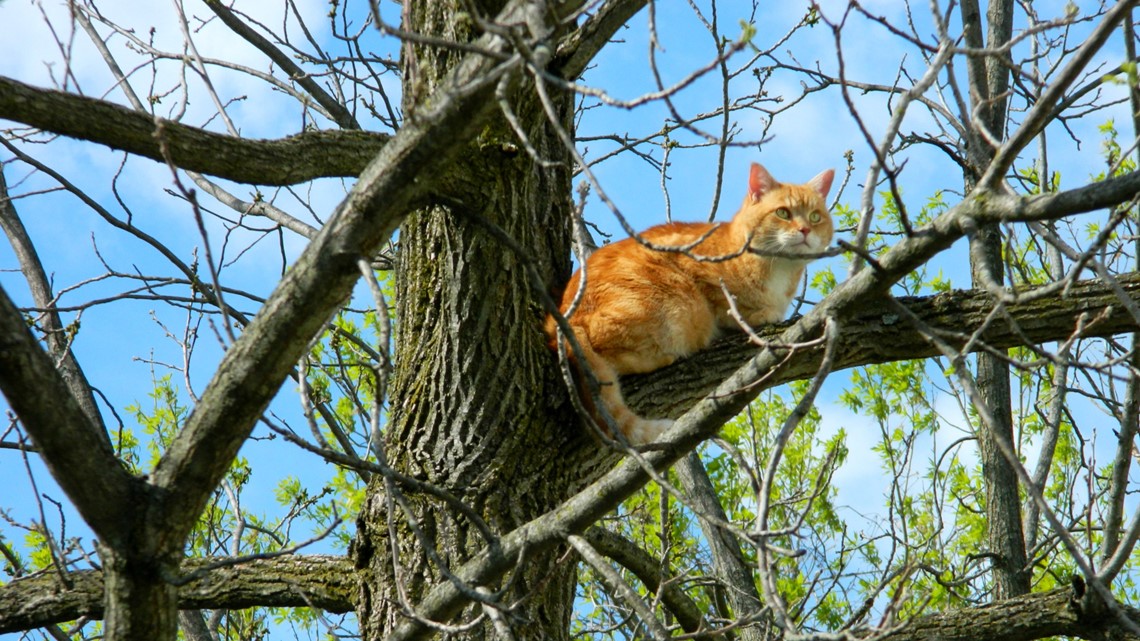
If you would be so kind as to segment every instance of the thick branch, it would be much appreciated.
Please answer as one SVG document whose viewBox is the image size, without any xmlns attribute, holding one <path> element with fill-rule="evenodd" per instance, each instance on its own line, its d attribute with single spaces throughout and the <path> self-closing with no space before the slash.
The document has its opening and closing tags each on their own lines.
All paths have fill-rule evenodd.
<svg viewBox="0 0 1140 641">
<path fill-rule="evenodd" d="M 250 561 L 231 566 L 200 570 L 217 563 L 220 559 L 199 559 L 185 562 L 184 571 L 190 573 L 201 571 L 201 575 L 179 588 L 178 604 L 181 609 L 236 609 L 256 606 L 273 607 L 314 607 L 333 612 L 348 612 L 353 608 L 357 577 L 349 559 L 337 556 L 301 555 Z M 104 611 L 103 575 L 101 571 L 92 570 L 64 574 L 45 573 L 32 578 L 18 579 L 0 587 L 0 634 L 74 620 L 81 616 L 102 619 Z"/>
<path fill-rule="evenodd" d="M 1108 336 L 1134 330 L 1135 323 L 1110 287 L 1099 280 L 1081 281 L 1067 292 L 1007 306 L 1007 320 L 994 322 L 981 336 L 983 342 L 975 346 L 975 351 L 985 346 L 998 349 L 1066 340 L 1076 332 L 1079 323 L 1085 323 L 1081 337 Z M 742 333 L 719 340 L 713 347 L 652 374 L 622 378 L 622 389 L 632 407 L 648 416 L 679 416 L 755 355 L 757 350 Z M 845 323 L 837 352 L 835 369 L 901 360 L 927 358 L 940 352 L 884 303 L 866 308 Z M 930 297 L 908 297 L 897 299 L 928 325 L 944 330 L 941 338 L 960 348 L 974 331 L 983 326 L 995 303 L 987 292 L 973 290 L 950 292 Z M 769 375 L 765 387 L 805 378 L 815 373 L 823 353 L 822 346 L 797 350 L 794 358 Z M 1127 274 L 1117 280 L 1134 300 L 1140 300 L 1140 274 Z M 756 330 L 761 338 L 775 341 L 795 320 Z"/>
<path fill-rule="evenodd" d="M 1125 631 L 1119 620 L 1104 613 L 1102 607 L 1094 607 L 1094 611 L 1086 611 L 1091 602 L 1086 598 L 1080 598 L 1070 589 L 1059 589 L 1050 592 L 1031 594 L 1000 601 L 975 608 L 965 608 L 915 618 L 907 622 L 897 630 L 883 636 L 864 634 L 885 641 L 973 641 L 979 639 L 994 641 L 1020 641 L 1059 636 L 1066 636 L 1090 639 L 1136 639 Z M 1121 607 L 1134 620 L 1140 620 L 1133 608 Z"/>
<path fill-rule="evenodd" d="M 498 80 L 512 69 L 512 64 L 498 62 L 510 50 L 507 41 L 492 34 L 479 40 L 479 49 L 499 52 L 501 56 L 467 55 L 414 120 L 410 119 L 365 169 L 348 197 L 279 283 L 253 321 L 226 354 L 186 424 L 158 464 L 152 479 L 165 492 L 162 512 L 154 521 L 162 524 L 171 540 L 181 541 L 196 521 L 208 498 L 284 380 L 334 310 L 345 301 L 359 276 L 358 259 L 374 256 L 382 243 L 389 239 L 417 199 L 425 193 L 466 146 L 495 105 L 491 95 Z M 504 12 L 519 12 L 525 2 L 515 0 Z M 513 22 L 518 16 L 510 13 L 505 22 Z"/>
<path fill-rule="evenodd" d="M 559 45 L 554 66 L 563 77 L 569 80 L 577 79 L 585 70 L 590 61 L 609 41 L 612 36 L 646 5 L 647 0 L 610 0 Z"/>
<path fill-rule="evenodd" d="M 689 503 L 697 516 L 711 554 L 714 577 L 723 584 L 734 619 L 758 621 L 764 609 L 757 590 L 754 572 L 746 563 L 738 540 L 720 524 L 729 520 L 705 467 L 698 455 L 693 451 L 673 467 Z M 738 638 L 744 641 L 757 641 L 765 638 L 764 630 L 751 626 L 747 626 L 737 631 Z"/>
<path fill-rule="evenodd" d="M 976 431 L 985 493 L 988 550 L 993 556 L 994 599 L 1024 595 L 1030 591 L 1030 573 L 1023 571 L 1027 563 L 1022 523 L 1020 494 L 1017 474 L 1001 452 L 1013 447 L 1013 424 L 1009 365 L 1003 353 L 980 353 L 975 362 L 975 375 L 979 391 L 990 410 L 991 420 Z M 998 141 L 1004 139 L 1007 114 L 1010 67 L 1008 53 L 973 60 L 969 67 L 972 102 L 977 118 L 974 127 L 983 126 L 991 140 Z M 970 264 L 973 287 L 979 288 L 991 284 L 1003 285 L 1002 234 L 998 225 L 990 225 L 979 230 L 970 240 Z M 1009 0 L 988 0 L 986 46 L 994 49 L 1008 45 L 1012 32 L 1013 1 Z M 968 154 L 973 170 L 965 175 L 965 188 L 971 190 L 977 177 L 993 158 L 991 146 L 970 144 Z M 977 23 L 970 25 L 965 9 L 972 0 L 962 5 L 967 34 L 981 30 Z"/>
<path fill-rule="evenodd" d="M 127 512 L 137 508 L 138 489 L 115 455 L 105 434 L 90 420 L 52 360 L 29 330 L 28 325 L 5 291 L 0 287 L 0 389 L 31 436 L 53 476 L 71 499 L 84 519 L 102 539 L 123 545 L 128 522 Z"/>
<path fill-rule="evenodd" d="M 279 140 L 249 140 L 216 133 L 140 113 L 110 102 L 63 92 L 38 88 L 0 76 L 0 117 L 53 133 L 97 143 L 158 161 L 164 161 L 160 140 L 166 145 L 173 163 L 181 168 L 244 183 L 267 185 L 290 185 L 322 177 L 356 177 L 391 137 L 384 134 L 356 131 L 310 131 Z"/>
</svg>

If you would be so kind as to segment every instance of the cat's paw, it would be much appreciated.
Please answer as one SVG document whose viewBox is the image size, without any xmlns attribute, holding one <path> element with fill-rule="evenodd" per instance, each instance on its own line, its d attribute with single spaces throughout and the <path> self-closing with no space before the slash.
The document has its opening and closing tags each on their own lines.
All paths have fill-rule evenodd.
<svg viewBox="0 0 1140 641">
<path fill-rule="evenodd" d="M 760 312 L 754 312 L 746 318 L 749 325 L 754 328 L 781 323 L 784 319 L 784 311 L 769 310 Z"/>
<path fill-rule="evenodd" d="M 636 422 L 626 435 L 632 445 L 646 445 L 656 440 L 673 425 L 674 421 L 669 419 L 642 419 Z"/>
</svg>

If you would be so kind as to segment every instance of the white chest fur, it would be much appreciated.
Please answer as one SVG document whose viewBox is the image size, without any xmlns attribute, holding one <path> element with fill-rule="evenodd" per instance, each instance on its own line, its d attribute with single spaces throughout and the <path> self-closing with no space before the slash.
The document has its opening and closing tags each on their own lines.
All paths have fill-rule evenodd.
<svg viewBox="0 0 1140 641">
<path fill-rule="evenodd" d="M 752 327 L 782 321 L 799 285 L 799 281 L 807 261 L 791 259 L 777 259 L 768 264 L 765 269 L 757 269 L 753 266 L 726 273 L 723 282 L 728 288 L 738 312 Z M 718 324 L 725 329 L 735 329 L 738 324 L 726 305 L 718 311 Z M 720 299 L 723 305 L 723 292 Z"/>
<path fill-rule="evenodd" d="M 779 321 L 783 319 L 799 285 L 806 261 L 790 259 L 777 259 L 772 262 L 763 294 L 764 302 L 772 308 L 773 313 L 777 315 Z"/>
</svg>

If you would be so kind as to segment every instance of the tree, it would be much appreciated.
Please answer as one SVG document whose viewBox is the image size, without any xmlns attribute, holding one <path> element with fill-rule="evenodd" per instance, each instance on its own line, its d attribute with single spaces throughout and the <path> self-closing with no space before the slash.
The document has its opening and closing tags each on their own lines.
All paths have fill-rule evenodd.
<svg viewBox="0 0 1140 641">
<path fill-rule="evenodd" d="M 397 26 L 388 6 L 331 4 L 323 27 L 307 7 L 289 3 L 271 22 L 213 0 L 191 11 L 180 4 L 151 36 L 97 4 L 73 2 L 56 28 L 64 63 L 56 90 L 0 77 L 0 117 L 21 125 L 5 131 L 6 174 L 32 174 L 0 187 L 0 219 L 24 281 L 5 275 L 0 305 L 0 387 L 13 413 L 2 444 L 15 455 L 43 462 L 96 539 L 94 551 L 49 530 L 45 516 L 28 525 L 31 560 L 7 539 L 0 542 L 12 580 L 0 588 L 0 629 L 131 638 L 252 638 L 267 633 L 264 608 L 294 608 L 285 620 L 312 625 L 312 611 L 352 612 L 365 639 L 474 638 L 664 637 L 678 631 L 747 638 L 792 637 L 801 630 L 903 638 L 1130 637 L 1140 635 L 1131 568 L 1140 519 L 1125 516 L 1137 412 L 1136 353 L 1119 338 L 1138 325 L 1134 202 L 1140 177 L 1111 117 L 1137 94 L 1130 1 L 1042 16 L 1032 3 L 991 2 L 984 27 L 976 1 L 880 18 L 856 3 L 825 9 L 809 4 L 780 32 L 777 9 L 695 4 L 681 31 L 707 33 L 707 59 L 678 71 L 660 63 L 673 8 L 632 0 L 586 2 L 408 0 Z M 777 144 L 767 137 L 822 95 L 843 104 L 870 157 L 849 155 L 845 187 L 858 165 L 869 167 L 854 208 L 843 190 L 833 213 L 850 238 L 836 246 L 849 265 L 842 281 L 822 263 L 794 321 L 745 331 L 667 369 L 623 382 L 635 410 L 678 420 L 662 442 L 635 451 L 581 422 L 568 369 L 549 352 L 541 323 L 571 271 L 570 253 L 590 250 L 586 212 L 631 232 L 602 166 L 613 157 L 642 159 L 665 184 L 702 162 L 714 213 L 733 188 L 731 157 Z M 152 407 L 129 406 L 131 425 L 90 375 L 96 361 L 81 358 L 82 318 L 138 299 L 182 315 L 183 330 L 155 318 L 177 345 L 180 364 L 153 357 Z M 29 234 L 18 206 L 48 200 L 61 188 L 131 244 L 163 259 L 135 265 L 95 244 L 96 277 L 59 288 L 48 274 L 54 248 Z M 817 402 L 845 368 L 856 368 L 837 400 L 882 431 L 872 452 L 884 469 L 886 523 L 866 533 L 846 528 L 834 480 L 849 455 L 845 433 L 826 434 Z M 238 451 L 263 433 L 340 466 L 322 493 L 287 478 L 277 489 L 289 513 L 272 522 L 240 507 L 252 467 Z M 70 179 L 63 160 L 40 161 L 38 148 L 71 144 L 58 136 L 109 146 L 123 165 L 98 186 Z M 651 85 L 639 98 L 620 98 L 632 74 L 601 85 L 611 40 L 644 37 Z M 953 291 L 933 266 L 963 236 L 976 248 L 974 290 Z M 140 206 L 157 177 L 196 237 L 189 248 Z M 886 80 L 851 73 L 870 36 L 907 47 Z M 277 282 L 250 281 L 234 266 L 263 252 L 268 238 L 281 245 Z M 80 31 L 109 73 L 96 99 L 75 72 Z M 275 109 L 289 114 L 295 135 L 269 140 L 242 136 Z M 647 114 L 625 134 L 590 131 L 604 107 Z M 281 97 L 241 106 L 230 73 L 266 82 Z M 241 62 L 214 58 L 204 47 L 219 32 L 252 46 Z M 310 523 L 340 555 L 305 554 L 292 531 Z M 1088 180 L 1087 122 L 1101 125 L 1103 173 Z M 910 161 L 946 168 L 931 186 L 907 172 Z M 1117 447 L 1108 467 L 1097 464 L 1095 431 Z M 959 403 L 962 436 L 940 441 L 956 429 L 939 400 Z M 1048 163 L 1060 153 L 1076 156 L 1063 178 Z M 324 202 L 331 178 L 347 179 L 335 205 Z M 139 165 L 152 177 L 121 180 Z"/>
</svg>

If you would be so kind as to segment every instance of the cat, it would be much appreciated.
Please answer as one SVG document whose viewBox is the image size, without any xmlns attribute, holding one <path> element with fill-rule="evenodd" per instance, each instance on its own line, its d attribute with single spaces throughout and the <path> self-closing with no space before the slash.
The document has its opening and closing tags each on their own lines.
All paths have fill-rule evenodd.
<svg viewBox="0 0 1140 641">
<path fill-rule="evenodd" d="M 751 326 L 781 322 L 799 286 L 806 264 L 830 244 L 834 227 L 825 201 L 834 177 L 834 170 L 825 170 L 803 185 L 778 183 L 761 164 L 751 163 L 748 195 L 730 223 L 669 223 L 653 227 L 639 234 L 645 242 L 661 247 L 691 247 L 685 252 L 655 250 L 631 237 L 599 248 L 585 261 L 586 286 L 573 313 L 566 317 L 599 388 L 601 401 L 628 442 L 636 446 L 652 442 L 672 424 L 671 420 L 642 418 L 626 406 L 618 380 L 619 375 L 652 372 L 705 347 L 727 330 L 739 329 L 721 285 L 731 294 L 739 314 Z M 573 274 L 563 293 L 559 310 L 565 315 L 578 294 L 581 270 Z M 581 396 L 596 421 L 605 429 L 585 384 L 580 384 Z M 556 322 L 548 315 L 545 327 L 552 349 L 557 349 Z M 689 256 L 709 258 L 732 256 L 719 261 L 701 261 Z"/>
</svg>

